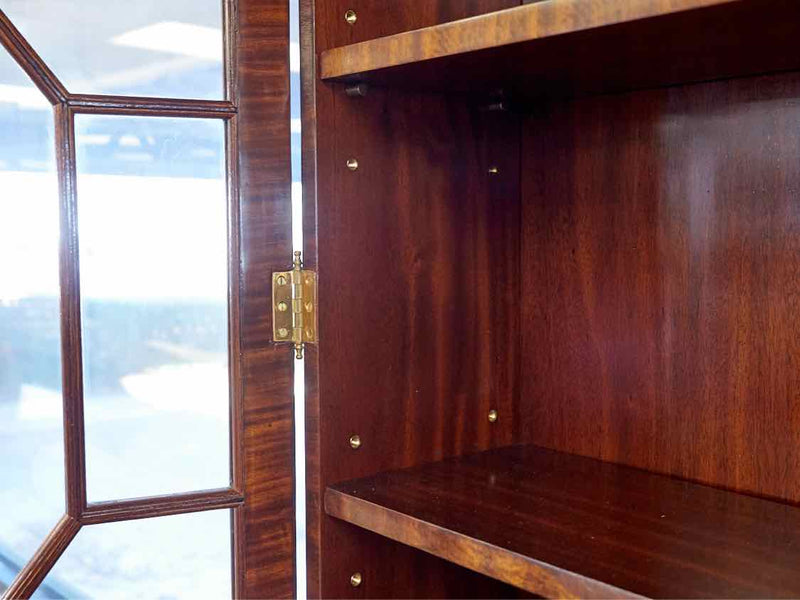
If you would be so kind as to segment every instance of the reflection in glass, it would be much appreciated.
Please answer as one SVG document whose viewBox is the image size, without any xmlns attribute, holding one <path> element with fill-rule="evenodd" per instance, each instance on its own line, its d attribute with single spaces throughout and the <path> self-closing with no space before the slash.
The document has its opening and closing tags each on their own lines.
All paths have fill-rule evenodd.
<svg viewBox="0 0 800 600">
<path fill-rule="evenodd" d="M 223 75 L 222 4 L 220 0 L 86 0 L 75 1 L 54 0 L 3 0 L 0 6 L 48 65 L 71 92 L 122 95 L 214 99 L 223 98 Z"/>
<path fill-rule="evenodd" d="M 0 45 L 0 593 L 34 552 L 64 512 L 64 495 L 58 261 L 59 229 L 59 199 L 54 157 L 53 113 L 50 105 Z"/>
<path fill-rule="evenodd" d="M 95 501 L 226 487 L 230 482 L 227 335 L 227 214 L 223 156 L 224 128 L 222 121 L 211 120 L 79 115 L 76 119 L 78 194 L 88 500 Z"/>
<path fill-rule="evenodd" d="M 81 529 L 44 582 L 49 592 L 44 597 L 81 598 L 95 598 L 105 600 L 154 598 L 198 600 L 230 598 L 232 593 L 230 510 L 206 512 L 87 526 Z"/>
</svg>

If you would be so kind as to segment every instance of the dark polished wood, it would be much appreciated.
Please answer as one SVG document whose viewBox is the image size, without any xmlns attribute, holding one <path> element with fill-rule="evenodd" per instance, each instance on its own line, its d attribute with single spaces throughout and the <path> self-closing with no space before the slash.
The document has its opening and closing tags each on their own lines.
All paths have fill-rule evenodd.
<svg viewBox="0 0 800 600">
<path fill-rule="evenodd" d="M 373 90 L 366 98 L 348 98 L 341 87 L 317 87 L 317 198 L 320 339 L 318 359 L 319 407 L 308 407 L 309 468 L 320 472 L 309 474 L 310 511 L 319 506 L 324 486 L 347 479 L 512 442 L 516 385 L 519 312 L 514 303 L 519 293 L 518 119 L 512 115 L 481 112 L 456 99 Z M 309 553 L 311 578 L 318 577 L 322 596 L 352 595 L 345 573 L 354 561 L 377 572 L 379 549 L 365 546 L 328 518 L 317 524 L 312 514 L 310 544 L 318 543 Z M 437 595 L 441 588 L 425 589 L 425 581 L 412 577 L 412 563 L 394 563 L 399 587 L 386 591 L 404 597 Z M 347 442 L 353 433 L 361 436 L 362 447 L 355 452 Z M 501 419 L 492 425 L 486 416 L 492 407 L 500 411 Z M 358 158 L 359 168 L 354 172 L 345 167 L 348 158 Z M 467 578 L 463 588 L 450 591 L 455 595 L 470 594 Z"/>
<path fill-rule="evenodd" d="M 69 515 L 64 515 L 32 557 L 3 594 L 3 599 L 14 600 L 21 600 L 30 598 L 67 547 L 77 534 L 81 526 L 76 519 Z"/>
<path fill-rule="evenodd" d="M 80 294 L 77 181 L 74 118 L 69 108 L 61 104 L 54 108 L 56 123 L 56 157 L 59 183 L 60 203 L 60 243 L 59 248 L 62 386 L 66 511 L 68 515 L 79 520 L 87 505 L 86 480 L 82 350 L 81 307 Z"/>
<path fill-rule="evenodd" d="M 581 100 L 544 107 L 525 123 L 523 165 L 522 425 L 528 442 L 761 495 L 800 503 L 800 461 L 798 395 L 800 388 L 800 262 L 800 101 L 800 74 L 796 73 Z"/>
<path fill-rule="evenodd" d="M 800 4 L 792 0 L 641 0 L 618 2 L 603 0 L 553 0 L 325 51 L 319 59 L 322 78 L 355 79 L 385 86 L 482 94 L 501 87 L 520 101 L 618 91 L 800 68 L 800 58 L 794 50 L 800 31 Z"/>
<path fill-rule="evenodd" d="M 243 401 L 241 420 L 243 428 L 241 465 L 245 503 L 234 515 L 236 570 L 239 574 L 234 596 L 244 598 L 289 598 L 295 594 L 293 364 L 292 348 L 273 344 L 269 289 L 272 272 L 290 268 L 292 259 L 291 233 L 288 3 L 284 0 L 238 0 L 235 91 L 239 112 L 237 118 L 241 256 L 238 312 L 241 325 L 240 352 Z"/>
<path fill-rule="evenodd" d="M 220 489 L 197 492 L 193 492 L 127 500 L 100 502 L 88 504 L 80 518 L 81 525 L 86 525 L 163 516 L 202 511 L 236 507 L 242 505 L 244 501 L 243 495 L 235 490 L 229 489 Z"/>
<path fill-rule="evenodd" d="M 633 594 L 670 598 L 797 597 L 800 593 L 800 508 L 711 488 L 612 464 L 529 446 L 516 446 L 337 485 L 327 491 L 325 506 L 329 514 L 547 597 L 629 597 Z"/>
<path fill-rule="evenodd" d="M 236 106 L 230 101 L 155 98 L 139 97 L 95 95 L 81 94 L 70 94 L 66 103 L 77 113 L 89 113 L 193 118 L 229 118 L 237 112 Z"/>
<path fill-rule="evenodd" d="M 519 5 L 521 0 L 405 0 L 401 1 L 383 0 L 327 0 L 317 2 L 317 11 L 316 18 L 318 37 L 317 42 L 320 51 L 442 23 L 470 17 Z M 352 9 L 358 17 L 354 25 L 347 24 L 344 13 Z"/>
</svg>

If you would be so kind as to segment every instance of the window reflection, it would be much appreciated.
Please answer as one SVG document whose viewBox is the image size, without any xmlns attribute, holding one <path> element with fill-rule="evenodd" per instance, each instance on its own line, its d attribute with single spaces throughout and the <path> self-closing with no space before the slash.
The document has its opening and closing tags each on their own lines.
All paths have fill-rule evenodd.
<svg viewBox="0 0 800 600">
<path fill-rule="evenodd" d="M 162 600 L 183 599 L 190 600 L 231 598 L 232 588 L 230 510 L 206 512 L 87 526 L 82 529 L 55 565 L 40 591 L 42 598 L 91 598 L 110 600 L 158 598 Z"/>
<path fill-rule="evenodd" d="M 70 92 L 141 96 L 216 99 L 223 98 L 223 70 L 222 3 L 218 0 L 84 0 L 76 1 L 54 0 L 3 0 L 0 7 L 64 84 Z"/>
<path fill-rule="evenodd" d="M 64 511 L 64 498 L 58 265 L 59 225 L 58 187 L 54 164 L 53 114 L 50 105 L 4 50 L 0 48 L 0 593 L 39 546 Z"/>
<path fill-rule="evenodd" d="M 154 118 L 80 115 L 76 120 L 79 224 L 86 435 L 87 490 L 90 502 L 225 487 L 230 481 L 228 430 L 227 208 L 223 158 L 224 125 L 217 120 Z"/>
</svg>

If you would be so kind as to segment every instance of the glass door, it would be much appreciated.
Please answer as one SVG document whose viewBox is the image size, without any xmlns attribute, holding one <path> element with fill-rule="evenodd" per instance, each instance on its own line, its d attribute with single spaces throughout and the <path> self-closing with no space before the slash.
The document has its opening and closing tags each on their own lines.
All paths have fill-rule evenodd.
<svg viewBox="0 0 800 600">
<path fill-rule="evenodd" d="M 291 239 L 288 3 L 277 0 L 69 0 L 0 0 L 0 484 L 0 592 L 6 597 L 72 598 L 77 597 L 291 597 L 294 592 L 294 511 L 292 375 L 291 352 L 271 344 L 270 274 L 291 265 Z"/>
</svg>

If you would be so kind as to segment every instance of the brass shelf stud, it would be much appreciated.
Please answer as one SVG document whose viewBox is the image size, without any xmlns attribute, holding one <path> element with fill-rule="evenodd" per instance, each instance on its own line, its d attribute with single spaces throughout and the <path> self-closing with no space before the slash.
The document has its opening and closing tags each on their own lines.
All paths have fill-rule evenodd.
<svg viewBox="0 0 800 600">
<path fill-rule="evenodd" d="M 351 575 L 350 579 L 350 583 L 353 588 L 358 587 L 362 584 L 363 578 L 361 573 L 360 572 L 356 572 Z"/>
<path fill-rule="evenodd" d="M 346 164 L 347 168 L 351 171 L 355 171 L 359 168 L 359 164 L 357 159 L 353 158 L 351 158 L 347 160 Z"/>
<path fill-rule="evenodd" d="M 498 414 L 497 410 L 493 409 L 491 409 L 488 414 L 488 419 L 490 423 L 495 423 L 498 419 Z"/>
<path fill-rule="evenodd" d="M 351 10 L 347 10 L 344 17 L 347 24 L 351 25 L 351 26 L 355 24 L 357 20 L 357 15 L 355 11 Z"/>
<path fill-rule="evenodd" d="M 356 435 L 352 435 L 349 440 L 349 441 L 351 448 L 355 449 L 359 449 L 361 445 L 361 440 L 360 436 Z"/>
<path fill-rule="evenodd" d="M 499 174 L 499 170 L 497 166 L 490 166 L 488 169 L 488 173 L 494 175 Z"/>
</svg>

